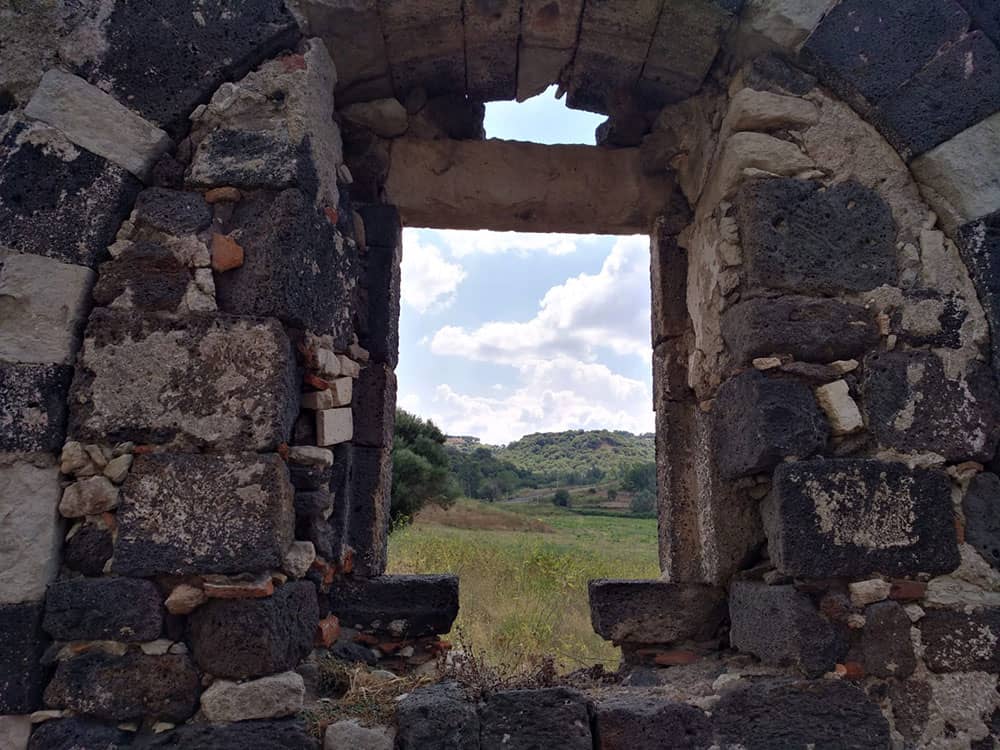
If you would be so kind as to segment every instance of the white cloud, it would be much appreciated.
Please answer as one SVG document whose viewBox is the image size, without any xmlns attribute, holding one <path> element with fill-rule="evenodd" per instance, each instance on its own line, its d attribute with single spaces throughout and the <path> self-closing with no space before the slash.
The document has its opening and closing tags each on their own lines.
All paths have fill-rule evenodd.
<svg viewBox="0 0 1000 750">
<path fill-rule="evenodd" d="M 419 414 L 421 410 L 422 401 L 418 394 L 412 393 L 400 393 L 397 399 L 397 406 L 401 409 L 408 411 L 412 413 Z"/>
<path fill-rule="evenodd" d="M 467 275 L 461 265 L 447 261 L 440 248 L 434 244 L 421 242 L 419 236 L 411 236 L 405 241 L 401 271 L 401 297 L 403 302 L 412 307 L 420 313 L 424 313 L 436 306 L 444 307 L 450 304 L 458 287 Z"/>
<path fill-rule="evenodd" d="M 601 239 L 597 235 L 502 232 L 483 230 L 425 230 L 404 228 L 404 248 L 420 241 L 421 233 L 425 239 L 430 236 L 448 250 L 452 257 L 460 258 L 476 254 L 492 255 L 504 253 L 515 253 L 521 255 L 529 255 L 533 253 L 546 253 L 552 255 L 567 255 L 576 252 L 582 244 L 593 243 Z"/>
<path fill-rule="evenodd" d="M 430 344 L 433 354 L 457 356 L 475 360 L 515 365 L 528 361 L 541 360 L 562 355 L 585 361 L 595 361 L 597 348 L 606 347 L 618 354 L 633 354 L 649 360 L 651 347 L 649 338 L 650 304 L 648 237 L 620 237 L 597 274 L 581 274 L 549 290 L 542 299 L 536 317 L 526 322 L 501 321 L 489 322 L 473 330 L 449 325 L 437 331 Z"/>
<path fill-rule="evenodd" d="M 520 384 L 506 397 L 475 396 L 457 392 L 447 384 L 438 385 L 432 397 L 422 404 L 421 415 L 432 419 L 449 434 L 466 434 L 478 436 L 487 443 L 499 444 L 508 443 L 528 433 L 582 429 L 620 429 L 640 433 L 653 431 L 652 398 L 648 384 L 614 373 L 603 364 L 582 362 L 561 356 L 552 359 L 524 362 L 519 366 Z"/>
</svg>

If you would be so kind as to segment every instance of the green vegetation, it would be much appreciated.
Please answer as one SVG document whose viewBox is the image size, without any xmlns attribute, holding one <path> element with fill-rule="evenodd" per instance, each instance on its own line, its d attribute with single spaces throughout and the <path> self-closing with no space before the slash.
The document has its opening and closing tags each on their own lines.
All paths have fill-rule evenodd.
<svg viewBox="0 0 1000 750">
<path fill-rule="evenodd" d="M 391 508 L 390 513 L 393 527 L 413 517 L 428 502 L 447 507 L 459 496 L 460 490 L 451 472 L 447 453 L 444 447 L 445 435 L 430 421 L 421 419 L 403 410 L 397 410 L 394 436 Z"/>
<path fill-rule="evenodd" d="M 461 577 L 461 607 L 455 630 L 461 630 L 464 640 L 494 663 L 518 667 L 541 663 L 545 655 L 555 655 L 559 668 L 567 670 L 599 663 L 615 669 L 621 654 L 592 631 L 586 584 L 593 578 L 658 578 L 656 520 L 562 509 L 551 504 L 551 492 L 536 503 L 490 504 L 460 499 L 448 510 L 430 506 L 417 516 L 413 525 L 397 530 L 390 539 L 390 573 L 453 572 Z M 595 497 L 584 491 L 580 497 Z M 595 503 L 605 497 L 597 493 Z"/>
<path fill-rule="evenodd" d="M 479 447 L 469 451 L 449 447 L 449 455 L 453 473 L 462 491 L 467 497 L 492 501 L 501 499 L 525 488 L 536 488 L 542 485 L 542 481 L 531 472 L 498 458 L 492 450 L 484 447 Z"/>
<path fill-rule="evenodd" d="M 490 502 L 513 498 L 552 497 L 552 490 L 585 486 L 594 494 L 599 486 L 613 504 L 620 489 L 633 494 L 647 490 L 655 496 L 655 473 L 652 436 L 637 436 L 622 432 L 600 431 L 533 434 L 504 448 L 483 445 L 474 437 L 445 437 L 435 424 L 398 409 L 395 441 L 392 514 L 394 521 L 406 520 L 430 502 L 447 506 L 459 493 L 466 497 Z M 647 513 L 651 505 L 648 497 L 636 506 L 638 513 Z"/>
<path fill-rule="evenodd" d="M 655 470 L 652 437 L 607 431 L 533 434 L 501 450 L 481 445 L 473 438 L 446 438 L 434 424 L 400 410 L 397 415 L 394 451 L 392 514 L 395 530 L 390 539 L 390 573 L 452 572 L 461 576 L 461 610 L 452 639 L 459 639 L 494 665 L 508 669 L 533 669 L 553 656 L 564 671 L 599 663 L 614 669 L 619 659 L 618 650 L 592 632 L 586 584 L 593 578 L 656 578 L 659 574 L 655 512 Z"/>
<path fill-rule="evenodd" d="M 618 431 L 599 430 L 595 431 L 569 431 L 557 433 L 538 433 L 529 435 L 496 451 L 497 457 L 517 467 L 531 472 L 540 477 L 552 479 L 557 477 L 565 484 L 577 485 L 595 483 L 615 474 L 624 466 L 637 463 L 652 463 L 655 459 L 655 444 L 653 435 L 636 435 Z"/>
</svg>

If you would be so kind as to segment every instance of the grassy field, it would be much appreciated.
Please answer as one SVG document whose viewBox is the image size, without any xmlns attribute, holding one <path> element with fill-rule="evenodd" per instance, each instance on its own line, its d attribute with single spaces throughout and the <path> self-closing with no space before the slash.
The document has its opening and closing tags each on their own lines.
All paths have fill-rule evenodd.
<svg viewBox="0 0 1000 750">
<path fill-rule="evenodd" d="M 598 637 L 591 628 L 586 583 L 593 578 L 658 578 L 656 519 L 584 514 L 558 508 L 547 502 L 502 505 L 462 500 L 450 509 L 428 508 L 408 527 L 395 531 L 390 540 L 390 573 L 450 572 L 461 576 L 461 608 L 455 630 L 461 629 L 464 641 L 495 664 L 513 668 L 534 663 L 544 655 L 554 656 L 563 671 L 600 663 L 610 668 L 617 667 L 620 651 Z"/>
</svg>

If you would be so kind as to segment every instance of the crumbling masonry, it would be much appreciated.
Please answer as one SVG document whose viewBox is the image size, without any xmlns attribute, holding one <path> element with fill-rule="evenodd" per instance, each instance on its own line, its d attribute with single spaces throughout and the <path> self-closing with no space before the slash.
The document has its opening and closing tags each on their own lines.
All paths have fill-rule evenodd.
<svg viewBox="0 0 1000 750">
<path fill-rule="evenodd" d="M 379 0 L 84 1 L 29 0 L 0 8 L 0 748 L 43 750 L 131 748 L 483 748 L 992 748 L 1000 746 L 1000 392 L 1000 333 L 1000 10 L 992 0 Z M 318 651 L 405 671 L 433 661 L 458 609 L 458 580 L 448 576 L 384 576 L 399 304 L 401 225 L 650 234 L 662 581 L 593 581 L 590 593 L 595 630 L 621 646 L 631 680 L 595 695 L 563 689 L 499 692 L 477 703 L 448 683 L 403 699 L 389 734 L 341 726 L 317 741 L 296 715 L 308 698 Z M 571 106 L 608 115 L 595 147 L 550 147 L 482 140 L 483 101 L 529 97 L 558 82 Z"/>
</svg>

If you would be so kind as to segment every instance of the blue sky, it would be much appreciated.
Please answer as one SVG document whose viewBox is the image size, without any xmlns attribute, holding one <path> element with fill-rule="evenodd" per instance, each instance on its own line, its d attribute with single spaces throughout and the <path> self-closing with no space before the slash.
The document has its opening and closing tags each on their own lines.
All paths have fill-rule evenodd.
<svg viewBox="0 0 1000 750">
<path fill-rule="evenodd" d="M 650 379 L 648 238 L 405 229 L 404 233 L 402 306 L 400 323 L 399 406 L 435 421 L 448 434 L 471 434 L 493 444 L 507 443 L 530 432 L 603 428 L 647 432 L 653 429 Z M 554 98 L 555 88 L 523 104 L 502 102 L 487 105 L 486 137 L 546 143 L 594 143 L 594 132 L 602 117 L 569 109 Z"/>
</svg>

